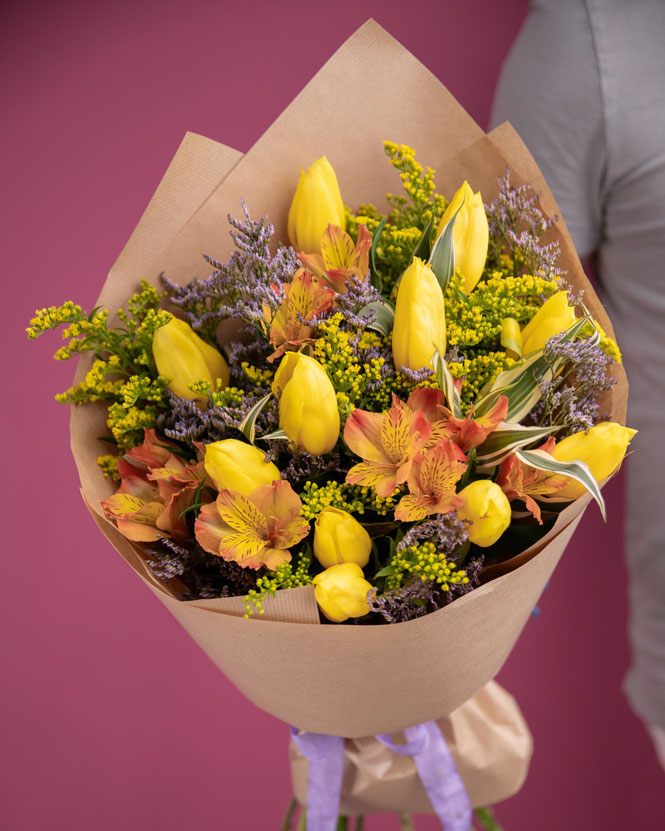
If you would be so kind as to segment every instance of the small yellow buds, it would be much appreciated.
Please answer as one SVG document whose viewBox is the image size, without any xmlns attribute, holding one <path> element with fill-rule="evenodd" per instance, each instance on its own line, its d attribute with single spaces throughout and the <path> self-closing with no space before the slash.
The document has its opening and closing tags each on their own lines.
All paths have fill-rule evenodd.
<svg viewBox="0 0 665 831">
<path fill-rule="evenodd" d="M 455 268 L 460 271 L 464 279 L 462 289 L 465 294 L 469 294 L 475 287 L 482 274 L 487 257 L 489 238 L 488 223 L 480 192 L 474 193 L 466 180 L 455 194 L 442 216 L 437 233 L 438 238 L 446 225 L 458 211 L 453 228 L 453 245 L 455 257 Z"/>
<path fill-rule="evenodd" d="M 325 370 L 316 360 L 298 352 L 287 352 L 281 361 L 272 386 L 273 391 L 279 398 L 279 426 L 296 445 L 313 455 L 320 455 L 331 451 L 339 438 L 340 428 L 340 418 L 334 388 Z"/>
<path fill-rule="evenodd" d="M 368 563 L 372 546 L 371 540 L 368 533 L 357 520 L 345 511 L 332 507 L 326 507 L 319 513 L 315 524 L 314 547 L 314 554 L 321 565 L 325 568 L 344 563 L 355 563 L 362 567 Z"/>
<path fill-rule="evenodd" d="M 576 433 L 558 442 L 550 454 L 559 461 L 565 462 L 580 460 L 586 463 L 595 479 L 599 482 L 611 475 L 619 466 L 624 457 L 631 439 L 637 431 L 613 422 L 601 422 L 586 432 Z M 555 498 L 574 499 L 587 492 L 583 485 L 575 480 L 569 479 L 569 483 L 555 493 Z"/>
<path fill-rule="evenodd" d="M 288 213 L 288 237 L 293 247 L 308 254 L 320 253 L 322 235 L 330 223 L 345 230 L 346 224 L 344 206 L 334 169 L 324 155 L 312 164 L 308 171 L 301 170 L 300 180 Z"/>
<path fill-rule="evenodd" d="M 259 449 L 243 441 L 232 439 L 226 439 L 206 445 L 204 465 L 208 475 L 218 490 L 229 490 L 245 495 L 250 494 L 260 486 L 281 480 L 280 472 L 274 464 L 265 460 L 265 454 Z"/>
<path fill-rule="evenodd" d="M 499 486 L 490 480 L 476 480 L 467 485 L 458 495 L 464 503 L 457 510 L 458 518 L 470 521 L 468 532 L 470 541 L 481 547 L 492 546 L 509 527 L 511 518 L 511 510 L 509 501 Z"/>
<path fill-rule="evenodd" d="M 368 614 L 370 610 L 367 598 L 368 592 L 372 589 L 372 585 L 364 578 L 362 570 L 356 563 L 347 562 L 329 567 L 323 572 L 312 578 L 315 586 L 315 598 L 325 617 L 334 622 L 339 623 L 344 621 L 351 617 L 356 618 Z"/>
<path fill-rule="evenodd" d="M 392 341 L 393 356 L 395 367 L 399 370 L 403 367 L 414 371 L 431 366 L 431 361 L 436 349 L 443 355 L 445 351 L 446 341 L 446 328 L 443 292 L 431 268 L 418 258 L 414 258 L 402 277 L 397 296 Z"/>
<path fill-rule="evenodd" d="M 523 353 L 525 355 L 543 348 L 548 338 L 569 329 L 576 321 L 575 311 L 574 307 L 569 305 L 567 291 L 558 291 L 546 301 L 522 331 Z"/>
<path fill-rule="evenodd" d="M 187 323 L 174 317 L 165 325 L 156 330 L 152 342 L 152 350 L 158 373 L 169 379 L 168 388 L 177 395 L 190 400 L 198 399 L 203 402 L 207 399 L 203 394 L 194 392 L 188 387 L 198 381 L 208 380 L 214 390 L 217 379 L 221 379 L 225 388 L 229 382 L 229 371 L 225 360 L 219 351 L 201 339 Z"/>
</svg>

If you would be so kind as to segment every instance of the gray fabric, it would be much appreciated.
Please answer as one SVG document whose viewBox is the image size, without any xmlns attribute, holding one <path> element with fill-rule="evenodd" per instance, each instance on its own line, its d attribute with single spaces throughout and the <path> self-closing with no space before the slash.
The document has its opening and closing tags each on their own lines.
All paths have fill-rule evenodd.
<svg viewBox="0 0 665 831">
<path fill-rule="evenodd" d="M 536 0 L 505 64 L 494 103 L 493 126 L 508 119 L 523 138 L 545 175 L 581 255 L 597 253 L 602 296 L 614 325 L 623 354 L 630 387 L 628 425 L 639 430 L 628 463 L 625 549 L 629 571 L 633 662 L 624 687 L 634 710 L 647 722 L 665 728 L 665 1 L 655 0 Z"/>
</svg>

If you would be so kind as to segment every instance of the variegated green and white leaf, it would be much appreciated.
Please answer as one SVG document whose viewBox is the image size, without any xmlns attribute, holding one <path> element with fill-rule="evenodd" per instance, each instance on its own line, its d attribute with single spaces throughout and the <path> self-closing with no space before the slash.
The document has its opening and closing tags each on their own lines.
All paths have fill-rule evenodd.
<svg viewBox="0 0 665 831">
<path fill-rule="evenodd" d="M 374 330 L 387 337 L 392 331 L 394 323 L 395 309 L 393 305 L 387 301 L 375 301 L 363 307 L 357 314 L 361 317 L 371 311 L 375 313 L 375 321 L 369 324 L 367 328 Z"/>
<path fill-rule="evenodd" d="M 498 466 L 507 456 L 519 449 L 545 438 L 558 430 L 558 426 L 543 427 L 537 426 L 524 426 L 517 423 L 504 422 L 499 424 L 483 443 L 477 449 L 477 460 L 480 468 L 486 468 Z"/>
<path fill-rule="evenodd" d="M 584 486 L 598 504 L 604 520 L 606 521 L 606 508 L 599 485 L 585 462 L 578 460 L 567 462 L 563 462 L 533 451 L 517 450 L 515 456 L 526 465 L 544 471 L 567 476 L 577 481 Z"/>
<path fill-rule="evenodd" d="M 461 402 L 459 392 L 456 387 L 454 381 L 444 357 L 440 353 L 437 348 L 432 358 L 432 363 L 439 387 L 443 393 L 447 404 L 454 416 L 458 418 L 462 418 Z"/>
<path fill-rule="evenodd" d="M 289 440 L 289 438 L 283 430 L 279 429 L 273 432 L 260 436 L 258 436 L 257 439 L 262 440 Z"/>
<path fill-rule="evenodd" d="M 564 363 L 561 359 L 550 361 L 544 355 L 544 349 L 528 354 L 522 363 L 515 367 L 500 373 L 494 381 L 490 389 L 474 404 L 474 412 L 478 415 L 485 414 L 495 403 L 500 395 L 507 395 L 509 406 L 506 421 L 518 422 L 528 414 L 541 397 L 541 385 L 549 383 Z M 573 340 L 592 319 L 586 315 L 574 323 L 563 335 L 563 341 Z"/>
<path fill-rule="evenodd" d="M 273 393 L 269 393 L 262 398 L 250 409 L 245 417 L 240 424 L 239 428 L 252 445 L 255 441 L 256 423 L 257 418 L 261 411 L 270 399 Z"/>
<path fill-rule="evenodd" d="M 456 218 L 464 203 L 464 199 L 459 208 L 446 224 L 437 239 L 433 247 L 429 260 L 429 265 L 434 273 L 440 285 L 443 292 L 445 293 L 448 283 L 455 270 L 455 258 L 453 240 L 453 230 Z"/>
</svg>

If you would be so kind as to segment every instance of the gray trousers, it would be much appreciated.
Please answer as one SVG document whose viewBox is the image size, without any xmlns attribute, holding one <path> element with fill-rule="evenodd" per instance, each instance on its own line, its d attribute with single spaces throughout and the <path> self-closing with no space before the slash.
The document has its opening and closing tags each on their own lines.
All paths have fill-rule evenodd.
<svg viewBox="0 0 665 831">
<path fill-rule="evenodd" d="M 630 386 L 628 425 L 638 430 L 628 459 L 625 549 L 629 573 L 630 629 L 633 659 L 624 688 L 635 712 L 650 725 L 665 729 L 665 1 L 658 0 L 535 0 L 503 69 L 494 104 L 493 125 L 509 120 L 532 152 L 556 198 L 581 257 L 596 254 L 601 293 L 616 331 Z"/>
</svg>

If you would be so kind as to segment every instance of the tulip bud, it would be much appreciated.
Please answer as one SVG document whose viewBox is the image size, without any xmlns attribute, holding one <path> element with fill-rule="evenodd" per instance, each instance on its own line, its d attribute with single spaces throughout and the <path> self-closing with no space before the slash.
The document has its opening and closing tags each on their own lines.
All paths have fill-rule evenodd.
<svg viewBox="0 0 665 831">
<path fill-rule="evenodd" d="M 178 396 L 191 400 L 205 401 L 207 397 L 189 390 L 188 386 L 200 380 L 208 380 L 213 388 L 218 378 L 225 388 L 229 382 L 229 371 L 225 360 L 219 351 L 201 339 L 186 322 L 174 317 L 165 325 L 156 330 L 153 337 L 152 350 L 158 373 L 163 376 L 170 379 L 168 388 Z"/>
<path fill-rule="evenodd" d="M 399 370 L 403 367 L 414 371 L 431 366 L 431 361 L 436 349 L 443 355 L 445 351 L 446 341 L 446 328 L 443 292 L 431 268 L 418 258 L 414 258 L 402 277 L 398 288 L 393 329 L 392 349 L 395 367 Z"/>
<path fill-rule="evenodd" d="M 324 155 L 312 164 L 307 173 L 302 169 L 298 186 L 289 210 L 287 229 L 289 239 L 294 249 L 310 254 L 319 253 L 321 249 L 321 237 L 329 223 L 345 230 L 346 224 L 344 206 L 336 176 L 333 168 Z"/>
<path fill-rule="evenodd" d="M 569 329 L 576 321 L 575 308 L 568 304 L 567 291 L 559 291 L 548 298 L 536 314 L 522 330 L 523 355 L 542 349 L 549 337 Z"/>
<path fill-rule="evenodd" d="M 340 429 L 340 420 L 335 391 L 325 369 L 315 360 L 299 352 L 287 352 L 282 359 L 276 373 L 272 387 L 274 393 L 279 396 L 279 426 L 285 432 L 289 439 L 312 455 L 320 455 L 332 450 L 338 440 Z"/>
<path fill-rule="evenodd" d="M 355 563 L 362 567 L 368 563 L 372 547 L 370 536 L 358 521 L 347 512 L 331 507 L 326 507 L 320 512 L 315 522 L 314 549 L 314 554 L 321 565 L 326 568 L 343 563 Z"/>
<path fill-rule="evenodd" d="M 330 567 L 312 579 L 315 586 L 315 598 L 325 617 L 334 622 L 339 623 L 344 621 L 350 617 L 356 618 L 368 614 L 370 610 L 366 594 L 374 587 L 364 578 L 362 570 L 358 564 L 347 562 Z"/>
<path fill-rule="evenodd" d="M 457 509 L 457 514 L 460 519 L 469 520 L 471 524 L 468 528 L 469 540 L 482 548 L 493 545 L 508 528 L 511 520 L 511 510 L 509 501 L 499 486 L 490 480 L 476 480 L 467 485 L 458 495 L 463 501 L 463 505 Z"/>
<path fill-rule="evenodd" d="M 611 475 L 619 466 L 624 457 L 631 439 L 637 431 L 613 422 L 602 422 L 593 427 L 587 432 L 578 432 L 558 442 L 551 452 L 552 457 L 563 462 L 580 460 L 586 463 L 595 479 L 599 482 Z M 568 484 L 556 491 L 555 498 L 574 499 L 586 493 L 584 486 L 571 478 Z"/>
<path fill-rule="evenodd" d="M 281 479 L 280 471 L 273 463 L 265 460 L 265 454 L 259 449 L 243 441 L 235 439 L 226 439 L 205 445 L 204 469 L 219 491 L 228 490 L 245 495 L 248 495 L 262 485 L 270 484 Z"/>
<path fill-rule="evenodd" d="M 437 237 L 441 234 L 445 226 L 458 211 L 453 228 L 453 244 L 455 259 L 455 266 L 461 273 L 464 278 L 462 289 L 465 294 L 469 294 L 475 287 L 483 271 L 487 256 L 489 237 L 488 222 L 480 192 L 474 193 L 466 180 L 455 194 L 442 216 L 437 233 Z"/>
</svg>

